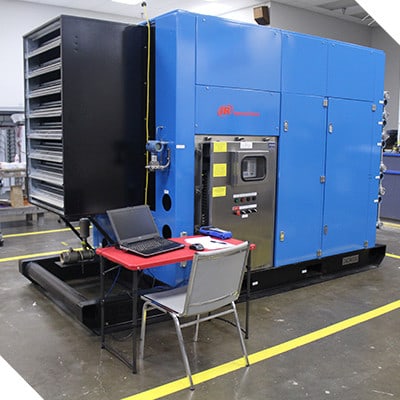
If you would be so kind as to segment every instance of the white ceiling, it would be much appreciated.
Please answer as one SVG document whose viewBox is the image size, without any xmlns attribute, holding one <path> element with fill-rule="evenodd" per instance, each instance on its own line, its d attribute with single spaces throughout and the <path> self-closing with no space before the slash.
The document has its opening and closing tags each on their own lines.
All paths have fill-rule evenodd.
<svg viewBox="0 0 400 400">
<path fill-rule="evenodd" d="M 147 0 L 147 12 L 149 19 L 175 9 L 183 9 L 194 12 L 222 16 L 233 11 L 265 4 L 269 1 L 251 0 L 159 0 Z M 277 2 L 308 10 L 367 25 L 372 25 L 373 21 L 355 0 L 274 0 Z M 103 13 L 121 15 L 140 19 L 144 19 L 143 9 L 140 4 L 136 5 L 127 5 L 114 2 L 110 0 L 22 0 L 25 1 L 53 5 L 63 7 L 88 10 Z"/>
</svg>

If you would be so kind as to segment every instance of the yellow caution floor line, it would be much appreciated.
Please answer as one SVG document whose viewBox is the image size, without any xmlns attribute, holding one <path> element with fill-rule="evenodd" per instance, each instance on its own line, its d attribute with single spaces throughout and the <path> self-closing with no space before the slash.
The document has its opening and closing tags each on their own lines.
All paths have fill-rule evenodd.
<svg viewBox="0 0 400 400">
<path fill-rule="evenodd" d="M 386 253 L 386 256 L 393 258 L 400 259 L 400 256 L 398 255 L 393 254 L 389 253 Z"/>
<path fill-rule="evenodd" d="M 400 229 L 400 224 L 393 223 L 387 222 L 383 222 L 383 226 L 393 227 L 396 228 Z"/>
<path fill-rule="evenodd" d="M 396 310 L 400 308 L 400 300 L 396 301 L 362 314 L 350 318 L 283 343 L 260 351 L 249 355 L 250 365 L 260 362 L 327 337 Z M 190 387 L 187 377 L 156 387 L 134 395 L 127 397 L 121 400 L 152 400 L 162 398 Z M 193 375 L 193 380 L 195 385 L 217 378 L 245 367 L 244 359 L 240 358 L 201 372 Z"/>
<path fill-rule="evenodd" d="M 0 263 L 4 262 L 13 261 L 17 261 L 25 259 L 35 258 L 47 256 L 56 255 L 60 254 L 62 252 L 67 251 L 67 249 L 61 249 L 63 250 L 59 250 L 46 252 L 31 254 L 27 254 L 16 256 L 9 257 L 5 258 L 0 258 Z M 82 248 L 77 248 L 73 250 L 82 250 Z"/>
<path fill-rule="evenodd" d="M 29 232 L 14 234 L 9 234 L 3 235 L 3 239 L 4 238 L 21 237 L 28 236 L 46 234 L 50 234 L 54 233 L 71 231 L 71 229 L 69 228 L 62 228 L 58 229 L 42 231 Z M 75 227 L 76 230 L 79 230 L 79 227 Z"/>
</svg>

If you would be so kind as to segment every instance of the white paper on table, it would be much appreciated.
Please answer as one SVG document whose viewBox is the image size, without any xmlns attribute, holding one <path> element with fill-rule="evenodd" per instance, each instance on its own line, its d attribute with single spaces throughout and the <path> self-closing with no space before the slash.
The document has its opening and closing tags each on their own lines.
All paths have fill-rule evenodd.
<svg viewBox="0 0 400 400">
<path fill-rule="evenodd" d="M 190 244 L 198 243 L 202 245 L 207 250 L 213 250 L 225 248 L 234 246 L 234 245 L 218 239 L 208 236 L 198 236 L 200 237 L 192 238 L 188 238 L 184 241 Z"/>
</svg>

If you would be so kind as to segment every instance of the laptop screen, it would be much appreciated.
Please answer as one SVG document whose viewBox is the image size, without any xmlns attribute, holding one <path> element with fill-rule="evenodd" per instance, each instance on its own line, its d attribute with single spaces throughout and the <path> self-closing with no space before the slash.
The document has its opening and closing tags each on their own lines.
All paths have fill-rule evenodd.
<svg viewBox="0 0 400 400">
<path fill-rule="evenodd" d="M 145 205 L 130 207 L 106 211 L 117 239 L 118 243 L 133 242 L 151 238 L 158 237 L 159 233 L 151 213 L 149 207 Z"/>
</svg>

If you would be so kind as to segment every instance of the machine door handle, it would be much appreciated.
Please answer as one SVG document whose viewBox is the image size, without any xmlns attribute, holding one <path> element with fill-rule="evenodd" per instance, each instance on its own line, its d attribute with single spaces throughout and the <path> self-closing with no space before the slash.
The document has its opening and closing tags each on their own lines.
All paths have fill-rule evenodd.
<svg viewBox="0 0 400 400">
<path fill-rule="evenodd" d="M 289 127 L 288 121 L 286 121 L 288 120 L 284 121 L 283 125 L 283 129 L 286 133 L 288 131 Z"/>
</svg>

